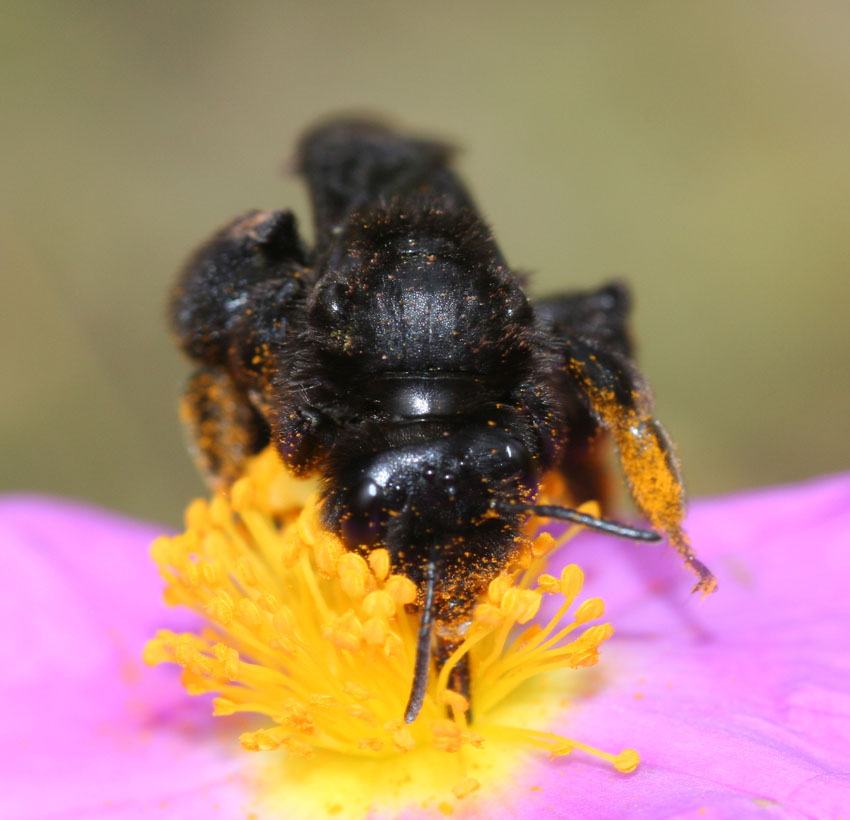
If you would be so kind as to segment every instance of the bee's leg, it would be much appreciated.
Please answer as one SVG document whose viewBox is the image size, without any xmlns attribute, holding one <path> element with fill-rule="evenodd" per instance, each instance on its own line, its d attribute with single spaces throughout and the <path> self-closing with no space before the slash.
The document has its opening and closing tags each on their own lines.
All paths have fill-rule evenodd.
<svg viewBox="0 0 850 820">
<path fill-rule="evenodd" d="M 614 494 L 611 466 L 610 436 L 588 407 L 583 395 L 568 379 L 560 384 L 560 402 L 564 419 L 564 436 L 559 460 L 555 467 L 565 482 L 570 505 L 575 506 L 590 500 L 598 502 L 604 512 L 609 511 Z M 577 335 L 598 341 L 608 349 L 625 356 L 631 355 L 631 344 L 627 333 L 626 322 L 630 301 L 627 289 L 622 283 L 614 282 L 592 291 L 561 294 L 537 301 L 534 306 L 538 318 L 557 342 L 566 336 Z"/>
<path fill-rule="evenodd" d="M 282 401 L 275 401 L 273 381 L 292 368 L 283 353 L 294 324 L 300 319 L 310 280 L 309 254 L 298 235 L 294 218 L 289 211 L 250 211 L 227 224 L 195 252 L 183 270 L 172 293 L 170 308 L 172 329 L 180 346 L 201 367 L 190 380 L 180 411 L 195 444 L 200 467 L 213 485 L 226 486 L 239 476 L 246 458 L 270 442 L 269 424 L 275 425 L 277 414 L 296 427 L 290 439 L 299 443 L 306 439 L 302 417 Z"/>
<path fill-rule="evenodd" d="M 180 405 L 180 416 L 189 434 L 199 468 L 210 485 L 216 488 L 227 486 L 237 479 L 242 473 L 246 459 L 259 451 L 269 443 L 269 427 L 225 370 L 214 366 L 198 369 L 189 380 Z"/>
<path fill-rule="evenodd" d="M 569 415 L 578 406 L 597 425 L 611 434 L 617 447 L 620 462 L 634 502 L 655 528 L 663 532 L 688 565 L 700 578 L 694 590 L 706 593 L 715 589 L 716 580 L 706 566 L 696 558 L 683 527 L 685 494 L 674 447 L 661 426 L 652 416 L 652 402 L 649 387 L 633 362 L 624 323 L 628 305 L 628 294 L 623 286 L 614 284 L 593 293 L 559 297 L 540 304 L 537 311 L 561 357 L 560 387 L 568 416 L 567 435 L 569 439 Z"/>
<path fill-rule="evenodd" d="M 711 592 L 716 586 L 716 580 L 708 569 L 695 555 L 683 527 L 685 495 L 676 452 L 661 424 L 652 417 L 649 391 L 631 362 L 573 339 L 565 345 L 567 371 L 584 392 L 589 408 L 614 438 L 625 478 L 635 504 L 655 528 L 664 532 L 691 570 L 700 577 L 694 591 Z"/>
</svg>

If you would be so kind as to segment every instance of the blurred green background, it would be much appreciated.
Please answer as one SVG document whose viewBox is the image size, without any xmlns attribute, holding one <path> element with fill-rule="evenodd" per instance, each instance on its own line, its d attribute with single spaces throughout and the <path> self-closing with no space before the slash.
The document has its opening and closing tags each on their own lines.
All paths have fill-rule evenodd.
<svg viewBox="0 0 850 820">
<path fill-rule="evenodd" d="M 3 2 L 0 6 L 2 190 L 0 194 L 0 358 L 3 392 L 0 420 L 1 489 L 44 491 L 86 499 L 137 515 L 176 522 L 186 500 L 201 489 L 179 428 L 174 405 L 189 368 L 172 347 L 164 326 L 165 293 L 186 254 L 220 224 L 247 208 L 293 206 L 309 231 L 305 196 L 297 180 L 281 174 L 294 141 L 305 125 L 336 110 L 381 112 L 411 130 L 448 138 L 463 147 L 458 164 L 513 266 L 533 272 L 535 293 L 590 286 L 622 274 L 637 295 L 634 322 L 641 362 L 655 389 L 659 415 L 678 442 L 692 495 L 792 480 L 848 467 L 850 260 L 850 4 L 843 2 L 431 2 L 238 3 L 159 0 L 152 2 Z"/>
</svg>

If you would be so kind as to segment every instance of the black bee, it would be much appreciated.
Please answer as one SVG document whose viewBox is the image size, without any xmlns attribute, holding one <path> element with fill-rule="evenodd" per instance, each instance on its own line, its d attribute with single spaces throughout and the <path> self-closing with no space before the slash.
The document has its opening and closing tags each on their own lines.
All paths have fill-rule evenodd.
<svg viewBox="0 0 850 820">
<path fill-rule="evenodd" d="M 237 478 L 246 458 L 272 442 L 293 472 L 322 476 L 324 522 L 353 550 L 387 547 L 394 569 L 418 584 L 421 621 L 412 689 L 405 719 L 413 722 L 422 705 L 433 653 L 438 667 L 461 641 L 475 603 L 490 582 L 517 557 L 523 525 L 530 514 L 572 520 L 619 536 L 654 541 L 661 536 L 561 507 L 535 505 L 542 474 L 554 470 L 563 475 L 573 503 L 607 497 L 607 474 L 598 441 L 606 433 L 613 437 L 632 497 L 656 530 L 664 533 L 699 577 L 698 591 L 713 590 L 715 579 L 693 553 L 681 525 L 684 496 L 673 447 L 651 413 L 650 392 L 632 360 L 625 322 L 630 300 L 622 283 L 531 303 L 450 166 L 451 150 L 439 142 L 403 137 L 373 122 L 337 121 L 307 133 L 297 151 L 297 167 L 309 185 L 315 216 L 315 248 L 304 245 L 290 211 L 250 211 L 224 227 L 192 257 L 171 296 L 171 321 L 180 346 L 199 365 L 184 398 L 183 413 L 195 436 L 203 467 L 217 484 Z M 452 687 L 468 695 L 470 671 L 462 663 L 452 673 Z"/>
</svg>

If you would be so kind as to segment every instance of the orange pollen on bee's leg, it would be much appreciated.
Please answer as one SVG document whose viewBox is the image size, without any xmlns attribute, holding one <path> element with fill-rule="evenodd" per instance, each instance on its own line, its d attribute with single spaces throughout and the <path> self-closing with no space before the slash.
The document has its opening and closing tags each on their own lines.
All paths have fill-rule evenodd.
<svg viewBox="0 0 850 820">
<path fill-rule="evenodd" d="M 164 582 L 166 603 L 191 608 L 208 621 L 199 633 L 158 632 L 144 650 L 147 663 L 174 663 L 182 669 L 182 683 L 191 694 L 214 692 L 213 713 L 222 716 L 249 713 L 266 717 L 268 726 L 241 734 L 241 746 L 250 751 L 284 750 L 296 759 L 309 760 L 326 753 L 340 753 L 359 761 L 425 760 L 457 800 L 480 790 L 479 761 L 518 744 L 542 749 L 557 757 L 576 749 L 606 760 L 624 772 L 638 764 L 636 752 L 610 754 L 561 736 L 499 723 L 497 713 L 523 685 L 545 673 L 593 665 L 600 645 L 614 632 L 608 623 L 590 625 L 604 614 L 602 600 L 592 598 L 574 606 L 583 584 L 582 570 L 571 564 L 556 578 L 541 572 L 546 557 L 557 544 L 547 533 L 530 540 L 523 569 L 493 579 L 461 644 L 431 680 L 419 718 L 408 726 L 402 718 L 411 686 L 419 614 L 407 611 L 418 595 L 411 579 L 393 573 L 388 552 L 380 548 L 364 556 L 346 551 L 337 537 L 321 528 L 315 489 L 290 477 L 271 451 L 258 456 L 228 494 L 219 494 L 210 502 L 194 501 L 186 511 L 186 532 L 156 540 L 151 551 Z M 470 701 L 447 687 L 452 667 L 468 652 L 472 671 L 472 724 L 468 723 Z M 544 595 L 561 599 L 554 615 L 544 624 L 537 619 Z M 456 765 L 440 764 L 446 753 L 456 755 Z"/>
</svg>

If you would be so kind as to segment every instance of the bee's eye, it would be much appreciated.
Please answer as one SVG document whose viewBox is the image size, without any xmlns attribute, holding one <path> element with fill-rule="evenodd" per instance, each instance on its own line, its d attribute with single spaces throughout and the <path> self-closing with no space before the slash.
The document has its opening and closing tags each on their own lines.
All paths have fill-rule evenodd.
<svg viewBox="0 0 850 820">
<path fill-rule="evenodd" d="M 504 445 L 503 454 L 512 474 L 518 476 L 520 485 L 526 487 L 531 487 L 536 484 L 537 476 L 532 457 L 526 447 L 518 441 L 512 441 Z"/>
<path fill-rule="evenodd" d="M 385 503 L 383 489 L 371 479 L 364 479 L 349 496 L 346 503 L 347 511 L 341 522 L 342 536 L 349 546 L 374 546 L 380 537 L 385 520 Z"/>
</svg>

